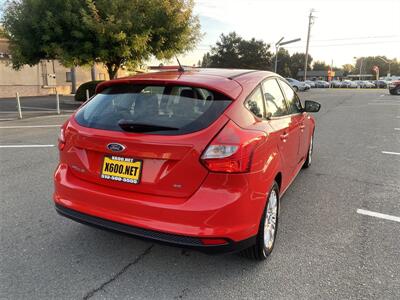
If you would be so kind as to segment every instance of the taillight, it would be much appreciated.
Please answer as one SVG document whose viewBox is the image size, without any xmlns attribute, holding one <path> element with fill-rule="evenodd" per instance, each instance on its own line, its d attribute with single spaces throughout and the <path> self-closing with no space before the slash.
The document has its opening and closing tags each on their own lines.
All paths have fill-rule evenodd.
<svg viewBox="0 0 400 300">
<path fill-rule="evenodd" d="M 58 139 L 58 148 L 61 152 L 64 149 L 65 145 L 65 130 L 63 125 L 60 130 L 60 131 Z"/>
<path fill-rule="evenodd" d="M 237 173 L 241 173 L 250 171 L 252 158 L 255 148 L 259 145 L 260 141 L 266 137 L 265 133 L 260 131 L 248 130 L 242 129 L 231 120 L 213 140 L 202 154 L 201 159 L 202 163 L 211 171 L 216 172 Z"/>
</svg>

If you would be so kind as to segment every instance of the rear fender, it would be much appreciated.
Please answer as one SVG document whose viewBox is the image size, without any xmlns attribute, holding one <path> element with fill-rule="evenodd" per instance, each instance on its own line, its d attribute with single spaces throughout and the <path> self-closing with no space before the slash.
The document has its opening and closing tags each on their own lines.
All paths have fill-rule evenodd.
<svg viewBox="0 0 400 300">
<path fill-rule="evenodd" d="M 258 209 L 258 213 L 257 217 L 259 222 L 260 222 L 263 212 L 267 203 L 268 194 L 272 187 L 276 177 L 280 172 L 282 177 L 280 189 L 280 195 L 283 188 L 284 180 L 284 176 L 282 166 L 282 158 L 278 151 L 277 147 L 273 147 L 268 151 L 266 157 L 264 151 L 264 164 L 262 168 L 258 173 L 258 178 L 257 182 L 253 183 L 253 189 L 260 193 L 264 194 L 264 201 L 260 205 L 260 209 Z"/>
</svg>

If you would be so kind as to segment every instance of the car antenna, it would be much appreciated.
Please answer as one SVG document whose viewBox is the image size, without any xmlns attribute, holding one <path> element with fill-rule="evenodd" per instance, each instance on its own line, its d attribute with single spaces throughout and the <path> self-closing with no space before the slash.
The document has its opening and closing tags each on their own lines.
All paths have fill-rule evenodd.
<svg viewBox="0 0 400 300">
<path fill-rule="evenodd" d="M 180 62 L 177 56 L 175 56 L 176 59 L 179 65 L 178 71 L 182 72 L 186 72 L 185 71 Z"/>
</svg>

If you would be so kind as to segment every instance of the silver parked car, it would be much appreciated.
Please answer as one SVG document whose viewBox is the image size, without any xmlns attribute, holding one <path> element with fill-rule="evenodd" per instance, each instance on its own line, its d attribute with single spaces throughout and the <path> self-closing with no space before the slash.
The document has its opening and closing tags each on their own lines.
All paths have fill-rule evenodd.
<svg viewBox="0 0 400 300">
<path fill-rule="evenodd" d="M 319 81 L 315 81 L 315 84 L 317 88 L 329 88 L 330 86 L 331 85 L 327 82 L 322 80 L 317 80 Z"/>
<path fill-rule="evenodd" d="M 358 86 L 356 82 L 354 81 L 349 80 L 345 80 L 342 82 L 342 86 L 340 87 L 345 88 L 358 88 Z"/>
<path fill-rule="evenodd" d="M 307 80 L 303 82 L 306 82 L 304 83 L 310 86 L 311 88 L 315 88 L 316 87 L 315 82 L 316 81 Z"/>
<path fill-rule="evenodd" d="M 291 78 L 285 78 L 293 88 L 296 92 L 299 91 L 304 91 L 308 89 L 309 89 L 304 82 L 301 82 L 295 79 Z"/>
<path fill-rule="evenodd" d="M 338 80 L 334 80 L 330 82 L 332 88 L 340 88 L 342 86 L 342 82 Z"/>
</svg>

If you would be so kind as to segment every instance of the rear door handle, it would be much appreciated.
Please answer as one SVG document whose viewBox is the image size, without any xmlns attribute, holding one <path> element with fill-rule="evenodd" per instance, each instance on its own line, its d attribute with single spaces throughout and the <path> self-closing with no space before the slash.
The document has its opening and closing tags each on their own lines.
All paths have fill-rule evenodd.
<svg viewBox="0 0 400 300">
<path fill-rule="evenodd" d="M 287 139 L 289 135 L 288 133 L 284 133 L 286 134 L 282 134 L 280 137 L 282 141 L 283 139 L 283 141 Z"/>
</svg>

